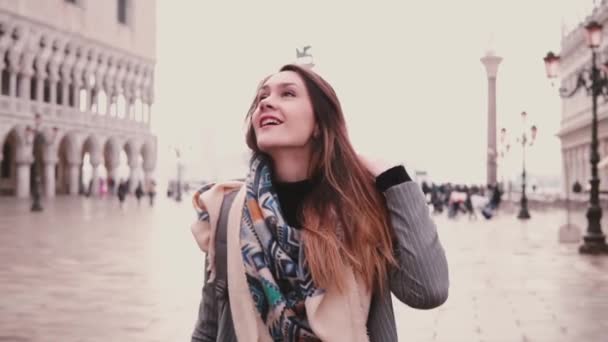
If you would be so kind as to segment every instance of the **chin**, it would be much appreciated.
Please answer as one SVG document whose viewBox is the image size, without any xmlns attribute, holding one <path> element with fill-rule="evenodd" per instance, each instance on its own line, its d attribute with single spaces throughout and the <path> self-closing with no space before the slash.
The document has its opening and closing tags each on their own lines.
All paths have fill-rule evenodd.
<svg viewBox="0 0 608 342">
<path fill-rule="evenodd" d="M 301 146 L 305 144 L 298 144 L 292 141 L 272 141 L 268 140 L 260 139 L 257 143 L 258 148 L 263 152 L 268 153 L 278 150 L 283 149 L 291 149 L 299 147 L 303 147 Z"/>
</svg>

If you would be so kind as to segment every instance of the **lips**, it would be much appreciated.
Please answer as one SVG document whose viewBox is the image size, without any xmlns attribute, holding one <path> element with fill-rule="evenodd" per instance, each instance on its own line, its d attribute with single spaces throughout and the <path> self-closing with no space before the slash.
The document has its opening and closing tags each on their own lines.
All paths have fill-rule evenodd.
<svg viewBox="0 0 608 342">
<path fill-rule="evenodd" d="M 283 123 L 281 120 L 274 116 L 270 115 L 264 115 L 260 117 L 259 124 L 260 128 L 268 127 L 273 126 L 277 126 Z"/>
</svg>

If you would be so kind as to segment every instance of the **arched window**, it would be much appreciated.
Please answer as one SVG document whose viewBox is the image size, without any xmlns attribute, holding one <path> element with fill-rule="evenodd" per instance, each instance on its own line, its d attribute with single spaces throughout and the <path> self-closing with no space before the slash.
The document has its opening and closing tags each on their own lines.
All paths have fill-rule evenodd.
<svg viewBox="0 0 608 342">
<path fill-rule="evenodd" d="M 4 144 L 3 149 L 3 158 L 1 162 L 0 178 L 5 179 L 11 178 L 11 171 L 12 155 L 12 151 L 10 143 L 7 140 Z"/>
</svg>

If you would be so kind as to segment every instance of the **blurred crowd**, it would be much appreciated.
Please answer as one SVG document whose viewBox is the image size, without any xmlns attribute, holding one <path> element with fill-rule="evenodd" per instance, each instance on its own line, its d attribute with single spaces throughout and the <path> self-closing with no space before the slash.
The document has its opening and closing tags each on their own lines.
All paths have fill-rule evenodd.
<svg viewBox="0 0 608 342">
<path fill-rule="evenodd" d="M 438 185 L 433 183 L 430 184 L 425 181 L 421 183 L 422 190 L 434 215 L 442 214 L 446 210 L 448 218 L 455 218 L 460 214 L 467 215 L 469 219 L 477 219 L 479 214 L 488 220 L 493 217 L 500 206 L 504 192 L 500 185 L 489 185 L 485 186 L 475 185 L 464 185 L 447 183 Z"/>
</svg>

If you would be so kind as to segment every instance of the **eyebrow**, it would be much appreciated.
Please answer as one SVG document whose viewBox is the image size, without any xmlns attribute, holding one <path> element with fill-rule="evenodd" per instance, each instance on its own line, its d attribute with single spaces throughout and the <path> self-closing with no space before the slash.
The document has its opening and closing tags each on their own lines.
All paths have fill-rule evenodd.
<svg viewBox="0 0 608 342">
<path fill-rule="evenodd" d="M 297 86 L 297 84 L 292 82 L 281 82 L 283 83 L 278 83 L 277 86 L 278 87 Z M 270 87 L 267 85 L 263 85 L 260 89 L 260 91 L 263 90 L 267 89 Z"/>
</svg>

